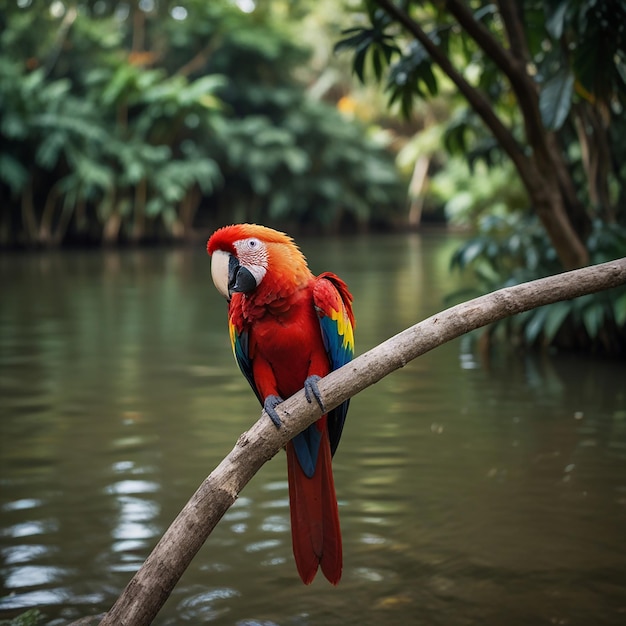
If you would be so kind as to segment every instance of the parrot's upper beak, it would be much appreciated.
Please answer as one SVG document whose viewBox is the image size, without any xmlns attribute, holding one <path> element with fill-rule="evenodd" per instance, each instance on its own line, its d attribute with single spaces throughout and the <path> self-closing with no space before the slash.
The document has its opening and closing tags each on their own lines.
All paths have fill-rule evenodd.
<svg viewBox="0 0 626 626">
<path fill-rule="evenodd" d="M 248 293 L 254 290 L 257 286 L 256 280 L 252 273 L 246 268 L 240 264 L 237 258 L 228 252 L 221 250 L 217 250 L 212 254 L 211 265 L 211 272 L 213 281 L 219 293 L 229 301 L 233 293 Z"/>
<path fill-rule="evenodd" d="M 211 273 L 214 284 L 219 293 L 228 300 L 230 300 L 230 296 L 228 287 L 229 283 L 229 265 L 230 259 L 235 257 L 224 251 L 220 250 L 215 250 L 212 255 L 211 260 Z"/>
</svg>

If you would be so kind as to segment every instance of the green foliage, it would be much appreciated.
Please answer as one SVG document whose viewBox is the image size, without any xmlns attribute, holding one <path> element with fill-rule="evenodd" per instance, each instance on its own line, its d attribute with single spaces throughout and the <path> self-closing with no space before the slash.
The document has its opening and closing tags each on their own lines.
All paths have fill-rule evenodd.
<svg viewBox="0 0 626 626">
<path fill-rule="evenodd" d="M 401 109 L 405 117 L 409 117 L 413 106 L 413 98 L 418 97 L 436 96 L 439 90 L 438 83 L 430 57 L 421 43 L 413 40 L 409 45 L 407 50 L 398 61 L 390 69 L 389 78 L 387 88 L 390 93 L 389 103 L 390 107 L 397 101 L 401 101 Z M 436 44 L 439 40 L 435 34 L 434 39 Z"/>
<path fill-rule="evenodd" d="M 583 91 L 612 105 L 611 99 L 618 100 L 622 108 L 626 103 L 626 7 L 621 0 L 598 2 L 591 0 L 526 0 L 518 5 L 527 24 L 527 37 L 536 68 L 537 81 L 543 85 L 541 96 L 548 128 L 559 128 L 571 109 L 574 81 L 578 81 Z M 364 25 L 341 31 L 347 36 L 336 44 L 335 51 L 353 50 L 353 70 L 362 82 L 366 80 L 365 65 L 369 57 L 376 80 L 381 80 L 385 70 L 389 67 L 387 88 L 390 104 L 401 99 L 403 114 L 410 115 L 416 101 L 438 93 L 441 75 L 434 70 L 435 64 L 418 41 L 400 35 L 395 21 L 373 1 L 363 1 L 363 8 L 366 18 Z M 494 64 L 436 2 L 404 2 L 409 15 L 422 25 L 431 41 L 465 70 L 465 77 L 485 90 L 494 101 L 509 92 L 509 88 L 495 69 Z M 496 11 L 492 2 L 474 3 L 474 19 L 483 24 L 499 41 L 504 39 L 502 21 L 494 18 Z"/>
<path fill-rule="evenodd" d="M 507 161 L 492 163 L 487 158 L 468 162 L 460 156 L 454 156 L 446 162 L 446 166 L 433 176 L 430 187 L 430 194 L 435 200 L 443 205 L 448 222 L 456 226 L 463 227 L 478 225 L 491 217 L 503 217 L 527 208 L 527 199 L 522 185 L 511 163 Z"/>
<path fill-rule="evenodd" d="M 561 128 L 566 119 L 571 107 L 574 84 L 574 77 L 572 73 L 566 70 L 561 70 L 545 81 L 539 97 L 539 106 L 543 122 L 546 128 L 553 130 L 557 130 Z"/>
<path fill-rule="evenodd" d="M 346 37 L 337 43 L 334 48 L 335 52 L 352 49 L 354 50 L 353 70 L 361 82 L 365 82 L 365 69 L 367 58 L 371 59 L 372 70 L 377 81 L 381 79 L 385 65 L 389 65 L 393 57 L 399 54 L 400 50 L 396 44 L 394 35 L 384 32 L 392 23 L 391 19 L 384 11 L 377 9 L 373 3 L 364 3 L 371 27 L 361 26 L 347 29 L 341 32 Z"/>
<path fill-rule="evenodd" d="M 301 221 L 324 227 L 384 218 L 400 203 L 401 185 L 390 155 L 368 138 L 366 130 L 347 121 L 331 106 L 308 99 L 304 86 L 294 78 L 295 69 L 306 61 L 308 53 L 296 41 L 293 31 L 265 10 L 244 14 L 234 3 L 193 0 L 149 4 L 63 0 L 44 10 L 29 3 L 12 6 L 2 17 L 4 28 L 0 35 L 0 188 L 10 199 L 0 219 L 0 243 L 57 244 L 67 240 L 138 240 L 189 236 L 194 227 L 239 219 Z"/>
<path fill-rule="evenodd" d="M 480 234 L 470 240 L 457 250 L 452 259 L 452 268 L 471 273 L 476 288 L 450 297 L 475 295 L 518 284 L 558 273 L 560 269 L 557 257 L 550 245 L 544 230 L 535 216 L 515 214 L 502 216 L 490 216 L 483 219 L 480 226 Z M 615 354 L 626 353 L 626 287 L 622 287 L 538 308 L 494 324 L 485 331 L 492 336 L 504 335 L 516 339 L 519 344 L 531 345 L 540 343 L 559 347 L 592 350 Z M 626 248 L 626 228 L 596 220 L 588 242 L 592 264 L 606 262 L 622 256 Z"/>
<path fill-rule="evenodd" d="M 400 205 L 402 191 L 392 159 L 356 125 L 346 123 L 340 115 L 323 104 L 302 99 L 298 106 L 286 109 L 278 129 L 267 116 L 249 116 L 239 122 L 223 125 L 221 142 L 229 148 L 224 156 L 226 180 L 233 181 L 227 184 L 229 205 L 238 208 L 237 220 L 257 219 L 270 222 L 292 220 L 308 225 L 334 229 L 347 219 L 350 223 L 365 224 L 377 212 L 382 215 L 384 207 L 390 204 Z M 260 206 L 250 205 L 251 196 Z"/>
<path fill-rule="evenodd" d="M 567 43 L 569 49 L 565 50 L 557 48 L 554 53 L 553 61 L 570 61 L 572 72 L 586 92 L 607 102 L 613 98 L 618 99 L 623 107 L 626 103 L 624 88 L 626 84 L 626 7 L 621 0 L 607 0 L 603 2 L 574 0 L 547 0 L 540 4 L 547 20 L 546 28 L 553 42 L 563 41 Z"/>
<path fill-rule="evenodd" d="M 400 35 L 395 21 L 384 11 L 376 6 L 376 2 L 364 1 L 363 7 L 370 25 L 366 21 L 364 25 L 344 30 L 342 34 L 347 36 L 335 45 L 335 51 L 351 50 L 353 54 L 353 69 L 358 78 L 364 83 L 367 77 L 365 69 L 369 60 L 375 78 L 380 82 L 388 69 L 385 89 L 388 95 L 389 107 L 399 102 L 402 115 L 410 117 L 418 101 L 437 95 L 441 90 L 441 84 L 448 85 L 421 42 L 411 38 L 407 39 Z M 439 47 L 448 55 L 456 56 L 460 54 L 470 56 L 476 51 L 462 31 L 457 31 L 439 8 L 420 2 L 407 2 L 406 7 L 414 9 L 417 21 L 428 25 L 427 35 L 433 44 Z M 486 8 L 480 8 L 477 14 L 481 20 L 492 11 L 488 4 Z"/>
<path fill-rule="evenodd" d="M 591 217 L 624 223 L 626 188 L 626 118 L 623 114 L 626 103 L 626 5 L 620 0 L 526 0 L 515 4 L 530 56 L 529 73 L 539 92 L 539 109 L 546 136 L 552 131 L 556 131 L 558 144 L 563 147 L 564 164 L 573 179 L 579 200 L 589 206 Z M 473 107 L 451 87 L 449 78 L 440 71 L 421 43 L 404 29 L 374 0 L 363 1 L 363 24 L 343 32 L 347 36 L 336 45 L 336 50 L 353 50 L 353 69 L 362 81 L 366 79 L 365 68 L 369 57 L 377 81 L 387 75 L 386 90 L 390 106 L 398 104 L 401 112 L 409 118 L 420 102 L 443 92 L 458 105 L 446 123 L 445 146 L 450 153 L 463 156 L 472 168 L 480 159 L 490 167 L 499 166 L 507 153 L 487 128 Z M 499 66 L 445 7 L 436 2 L 407 1 L 401 5 L 409 19 L 413 20 L 445 58 L 450 60 L 466 82 L 488 97 L 492 111 L 509 130 L 522 151 L 528 150 L 524 138 L 526 128 L 518 100 L 513 95 L 510 83 Z M 485 1 L 470 4 L 474 19 L 487 33 L 494 45 L 505 50 L 509 47 L 503 21 L 495 4 Z"/>
<path fill-rule="evenodd" d="M 365 0 L 362 25 L 348 30 L 336 49 L 352 49 L 354 73 L 363 81 L 368 58 L 378 82 L 386 76 L 387 99 L 409 119 L 421 103 L 445 92 L 453 103 L 442 136 L 447 155 L 431 152 L 442 165 L 431 179 L 428 193 L 445 206 L 446 215 L 453 223 L 477 228 L 478 233 L 454 257 L 453 266 L 472 271 L 478 293 L 551 274 L 587 261 L 594 263 L 622 256 L 626 251 L 626 85 L 626 5 L 620 0 L 527 0 L 499 5 L 488 1 L 439 3 L 411 0 L 390 6 L 385 1 Z M 625 350 L 624 291 L 616 291 L 543 308 L 498 325 L 497 332 L 505 328 L 527 344 L 543 342 L 616 351 Z M 510 53 L 525 62 L 516 66 Z M 425 51 L 432 50 L 441 67 Z"/>
<path fill-rule="evenodd" d="M 31 609 L 10 620 L 0 620 L 0 626 L 36 626 L 41 623 L 44 617 L 42 613 L 37 609 Z"/>
</svg>

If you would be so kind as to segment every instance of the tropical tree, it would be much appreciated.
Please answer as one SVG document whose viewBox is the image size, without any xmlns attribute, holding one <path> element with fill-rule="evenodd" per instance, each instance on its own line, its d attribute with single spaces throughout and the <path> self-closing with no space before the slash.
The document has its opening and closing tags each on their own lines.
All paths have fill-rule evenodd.
<svg viewBox="0 0 626 626">
<path fill-rule="evenodd" d="M 390 0 L 368 0 L 362 4 L 362 23 L 344 31 L 344 37 L 335 48 L 353 50 L 353 69 L 362 81 L 372 76 L 380 81 L 385 76 L 390 106 L 398 104 L 405 115 L 410 115 L 417 101 L 434 97 L 442 91 L 456 91 L 467 106 L 459 109 L 446 130 L 445 143 L 450 150 L 464 154 L 472 167 L 481 159 L 490 166 L 508 158 L 527 195 L 526 207 L 498 215 L 483 214 L 481 235 L 464 246 L 454 258 L 459 267 L 474 266 L 485 288 L 519 281 L 620 256 L 626 249 L 626 184 L 626 165 L 623 158 L 626 129 L 623 112 L 626 101 L 626 6 L 620 0 L 531 0 L 498 2 L 449 0 L 443 2 L 408 0 L 396 4 Z M 585 339 L 611 346 L 618 335 L 623 345 L 626 334 L 626 298 L 620 294 L 600 300 L 589 298 L 581 310 L 563 304 L 558 312 L 551 308 L 549 325 L 536 323 L 531 333 L 528 329 L 533 313 L 522 324 L 529 342 L 541 335 L 550 340 L 567 327 L 582 328 Z M 609 330 L 601 341 L 601 329 Z M 540 310 L 546 320 L 549 312 Z"/>
<path fill-rule="evenodd" d="M 368 57 L 375 76 L 380 79 L 385 65 L 390 65 L 387 87 L 391 102 L 400 101 L 405 112 L 409 112 L 415 99 L 438 93 L 444 74 L 470 105 L 473 115 L 479 117 L 499 149 L 511 159 L 527 191 L 533 207 L 548 234 L 563 267 L 572 268 L 589 262 L 589 252 L 585 244 L 595 217 L 615 222 L 618 196 L 610 190 L 619 175 L 611 158 L 611 122 L 626 102 L 626 52 L 626 7 L 618 0 L 604 2 L 564 0 L 550 2 L 501 0 L 498 4 L 449 0 L 443 3 L 411 1 L 395 4 L 389 0 L 376 0 L 364 3 L 369 24 L 349 29 L 337 48 L 353 48 L 355 72 L 363 79 Z M 467 120 L 455 129 L 462 143 L 471 126 Z M 579 151 L 576 155 L 571 150 L 574 138 Z"/>
</svg>

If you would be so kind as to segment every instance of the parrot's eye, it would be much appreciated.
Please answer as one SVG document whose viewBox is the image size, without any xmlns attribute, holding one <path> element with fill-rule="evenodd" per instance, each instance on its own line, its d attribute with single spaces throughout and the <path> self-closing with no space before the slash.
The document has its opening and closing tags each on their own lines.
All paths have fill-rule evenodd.
<svg viewBox="0 0 626 626">
<path fill-rule="evenodd" d="M 246 244 L 249 249 L 255 249 L 260 246 L 260 242 L 259 240 L 255 238 L 250 238 L 252 239 L 247 240 Z"/>
</svg>

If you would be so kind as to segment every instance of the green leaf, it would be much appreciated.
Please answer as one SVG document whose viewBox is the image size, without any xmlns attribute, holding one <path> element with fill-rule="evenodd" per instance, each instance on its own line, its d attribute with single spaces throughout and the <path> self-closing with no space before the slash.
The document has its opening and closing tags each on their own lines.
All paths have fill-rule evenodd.
<svg viewBox="0 0 626 626">
<path fill-rule="evenodd" d="M 549 306 L 543 329 L 544 336 L 547 343 L 551 343 L 554 338 L 572 309 L 571 303 L 566 301 L 562 301 Z"/>
<path fill-rule="evenodd" d="M 432 96 L 436 96 L 438 92 L 438 84 L 435 75 L 432 70 L 431 66 L 425 67 L 421 76 L 424 83 Z"/>
<path fill-rule="evenodd" d="M 317 187 L 319 193 L 328 201 L 338 200 L 342 195 L 343 190 L 340 182 L 333 177 L 329 176 L 319 180 Z"/>
<path fill-rule="evenodd" d="M 530 317 L 524 328 L 524 335 L 528 344 L 533 344 L 539 335 L 544 329 L 545 324 L 548 313 L 548 307 L 544 306 L 534 310 L 535 311 L 530 312 Z"/>
<path fill-rule="evenodd" d="M 595 339 L 600 329 L 601 329 L 604 318 L 605 308 L 601 302 L 593 302 L 584 309 L 582 315 L 583 323 L 588 334 L 591 339 Z"/>
<path fill-rule="evenodd" d="M 23 139 L 28 136 L 29 128 L 26 119 L 21 115 L 9 110 L 5 110 L 0 120 L 0 132 L 8 138 L 11 139 Z"/>
<path fill-rule="evenodd" d="M 474 238 L 459 251 L 458 259 L 458 263 L 461 268 L 467 267 L 481 255 L 485 250 L 484 241 L 479 238 Z"/>
<path fill-rule="evenodd" d="M 377 80 L 381 79 L 383 71 L 382 52 L 377 48 L 372 49 L 372 64 L 374 75 Z"/>
<path fill-rule="evenodd" d="M 16 194 L 20 192 L 28 180 L 28 170 L 19 161 L 9 154 L 5 152 L 0 152 L 0 179 L 8 185 L 11 189 L 12 193 Z"/>
<path fill-rule="evenodd" d="M 613 314 L 615 318 L 616 323 L 619 327 L 626 325 L 626 291 L 613 301 Z"/>
<path fill-rule="evenodd" d="M 565 18 L 570 2 L 569 0 L 562 0 L 556 3 L 544 1 L 544 10 L 546 19 L 545 26 L 548 32 L 553 39 L 560 40 L 564 30 Z"/>
<path fill-rule="evenodd" d="M 44 615 L 37 609 L 30 609 L 25 612 L 11 619 L 10 622 L 5 622 L 10 626 L 35 626 L 43 621 Z M 5 623 L 3 619 L 3 624 Z"/>
<path fill-rule="evenodd" d="M 286 165 L 292 174 L 297 175 L 303 174 L 310 166 L 310 158 L 306 152 L 296 147 L 285 148 L 283 154 L 283 158 Z"/>
<path fill-rule="evenodd" d="M 220 102 L 213 94 L 217 90 L 223 87 L 227 84 L 225 77 L 215 74 L 199 78 L 185 88 L 180 94 L 179 99 L 181 105 L 188 106 L 196 102 L 207 108 L 219 108 Z"/>
<path fill-rule="evenodd" d="M 289 214 L 291 202 L 290 194 L 279 191 L 272 195 L 268 205 L 269 215 L 274 218 L 283 218 Z"/>
<path fill-rule="evenodd" d="M 341 34 L 358 33 L 356 34 L 341 40 L 337 42 L 334 46 L 333 50 L 335 53 L 352 48 L 356 48 L 363 40 L 366 32 L 362 27 L 358 27 L 345 30 L 343 30 Z"/>
<path fill-rule="evenodd" d="M 41 166 L 44 169 L 51 170 L 56 166 L 59 159 L 59 156 L 67 140 L 66 134 L 59 132 L 53 132 L 43 139 L 37 149 L 35 157 L 37 164 Z"/>
<path fill-rule="evenodd" d="M 543 123 L 546 128 L 552 130 L 557 130 L 561 127 L 570 111 L 572 100 L 574 81 L 574 75 L 568 70 L 561 70 L 544 83 L 540 92 L 539 103 L 540 110 Z"/>
<path fill-rule="evenodd" d="M 116 101 L 120 100 L 124 91 L 130 91 L 129 87 L 137 77 L 138 70 L 132 66 L 128 65 L 124 65 L 119 67 L 101 94 L 102 103 L 107 106 L 112 106 Z"/>
<path fill-rule="evenodd" d="M 145 212 L 147 217 L 153 218 L 162 213 L 167 205 L 167 203 L 160 197 L 156 197 L 151 199 L 146 203 Z"/>
<path fill-rule="evenodd" d="M 353 70 L 356 75 L 363 84 L 365 82 L 364 75 L 364 68 L 366 57 L 366 49 L 361 50 L 355 55 L 353 63 Z"/>
</svg>

